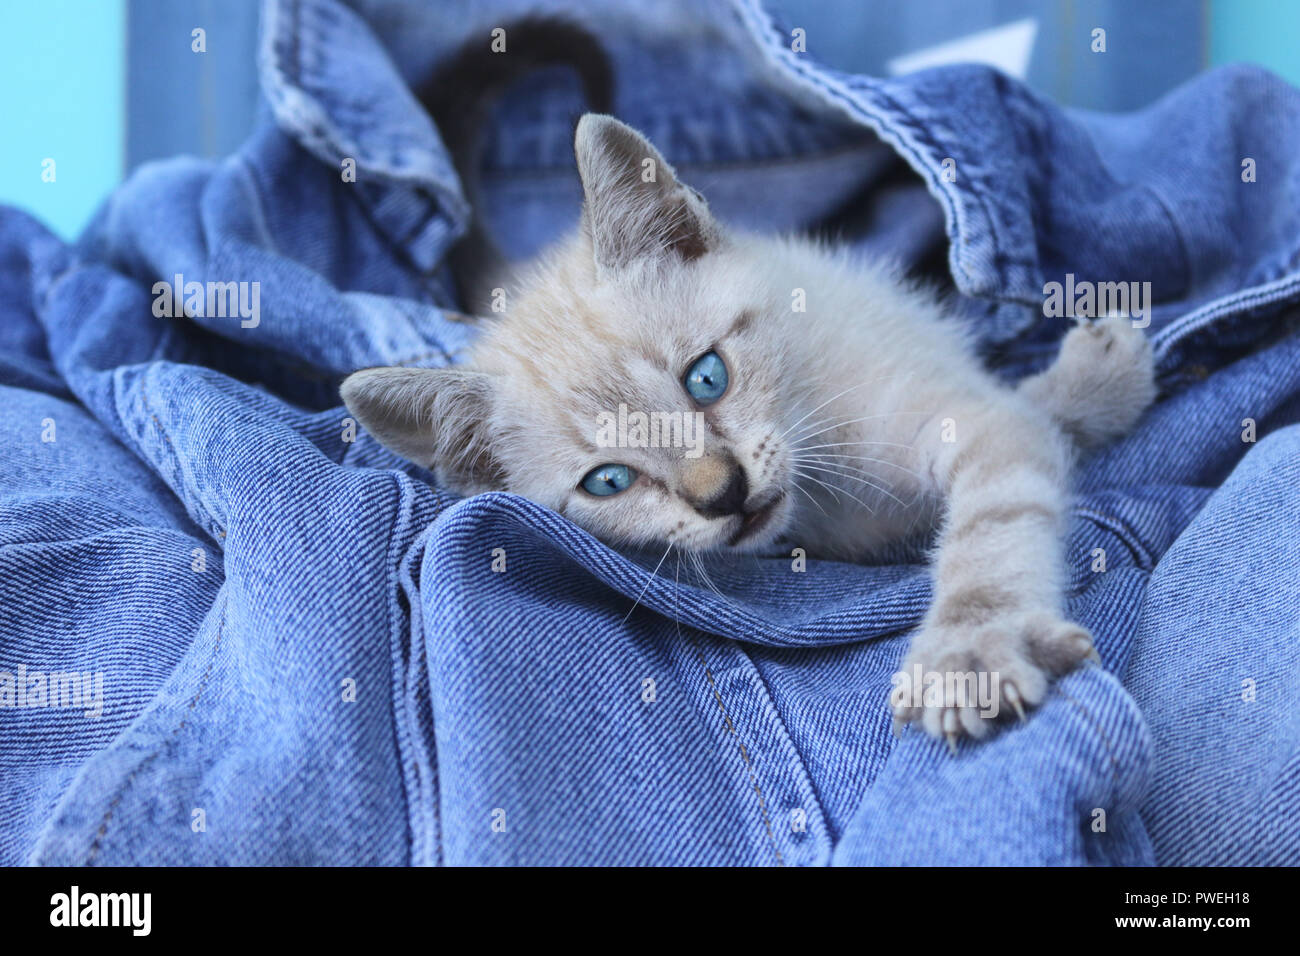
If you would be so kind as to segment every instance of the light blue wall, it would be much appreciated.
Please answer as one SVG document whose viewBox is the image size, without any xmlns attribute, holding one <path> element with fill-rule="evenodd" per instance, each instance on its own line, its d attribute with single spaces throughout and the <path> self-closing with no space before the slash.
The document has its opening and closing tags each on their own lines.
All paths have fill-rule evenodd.
<svg viewBox="0 0 1300 956">
<path fill-rule="evenodd" d="M 1295 0 L 1210 0 L 1210 64 L 1217 65 L 1234 62 L 1250 62 L 1265 66 L 1294 84 L 1300 85 L 1300 3 Z"/>
<path fill-rule="evenodd" d="M 120 181 L 123 173 L 125 114 L 125 0 L 40 0 L 36 2 L 6 2 L 0 17 L 0 202 L 25 208 L 65 237 L 75 236 L 101 199 Z M 42 162 L 54 159 L 54 182 L 42 182 Z"/>
</svg>

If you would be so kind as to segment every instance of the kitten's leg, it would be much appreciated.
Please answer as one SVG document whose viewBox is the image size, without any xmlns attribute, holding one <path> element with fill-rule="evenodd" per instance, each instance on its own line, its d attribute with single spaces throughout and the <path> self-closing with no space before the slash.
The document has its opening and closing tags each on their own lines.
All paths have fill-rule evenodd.
<svg viewBox="0 0 1300 956">
<path fill-rule="evenodd" d="M 970 674 L 993 694 L 985 707 L 978 698 L 893 699 L 896 722 L 919 721 L 930 734 L 947 739 L 952 749 L 960 735 L 984 736 L 997 716 L 1018 715 L 1044 698 L 1050 677 L 1067 672 L 1095 653 L 1088 631 L 1063 619 L 1064 563 L 1062 540 L 1072 451 L 1067 440 L 1048 419 L 1019 396 L 998 391 L 951 401 L 946 412 L 923 431 L 935 487 L 947 500 L 934 566 L 934 599 L 905 661 L 903 674 L 939 675 L 946 683 Z"/>
</svg>

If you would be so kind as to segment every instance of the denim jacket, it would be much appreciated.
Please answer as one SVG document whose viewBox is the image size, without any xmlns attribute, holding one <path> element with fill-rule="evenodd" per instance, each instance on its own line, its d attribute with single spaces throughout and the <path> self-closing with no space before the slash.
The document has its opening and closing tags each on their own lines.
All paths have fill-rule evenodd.
<svg viewBox="0 0 1300 956">
<path fill-rule="evenodd" d="M 987 67 L 949 67 L 887 80 L 825 69 L 753 0 L 643 4 L 553 3 L 601 37 L 617 69 L 617 114 L 647 134 L 726 221 L 758 230 L 795 230 L 834 220 L 845 244 L 914 265 L 935 254 L 986 357 L 1010 379 L 1041 365 L 1069 325 L 1044 307 L 1050 283 L 1147 282 L 1163 397 L 1132 435 L 1081 464 L 1069 531 L 1070 614 L 1094 632 L 1103 662 L 1060 679 L 1035 715 L 953 756 L 919 732 L 890 733 L 889 681 L 930 596 L 920 555 L 872 566 L 776 557 L 716 567 L 713 584 L 650 572 L 654 557 L 616 552 L 553 512 L 507 493 L 460 500 L 359 432 L 336 397 L 340 376 L 367 365 L 457 363 L 474 330 L 456 319 L 443 257 L 467 225 L 470 207 L 436 128 L 410 91 L 453 51 L 532 8 L 517 0 L 439 6 L 398 0 L 267 0 L 258 67 L 265 99 L 257 127 L 239 152 L 218 163 L 180 158 L 143 167 L 109 198 L 78 243 L 66 246 L 20 210 L 0 209 L 0 612 L 0 862 L 55 864 L 1142 864 L 1300 863 L 1300 498 L 1300 93 L 1258 69 L 1212 71 L 1137 114 L 1107 115 L 1064 110 Z M 580 198 L 569 140 L 578 84 L 559 70 L 515 88 L 498 109 L 484 148 L 483 212 L 509 255 L 526 256 L 575 223 Z"/>
</svg>

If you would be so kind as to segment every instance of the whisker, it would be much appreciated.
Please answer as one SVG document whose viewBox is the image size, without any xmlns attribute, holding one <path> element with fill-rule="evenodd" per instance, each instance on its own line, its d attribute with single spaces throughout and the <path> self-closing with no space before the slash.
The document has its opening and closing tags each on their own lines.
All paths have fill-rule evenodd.
<svg viewBox="0 0 1300 956">
<path fill-rule="evenodd" d="M 861 382 L 846 389 L 833 396 L 806 414 L 783 432 L 777 439 L 783 438 L 792 430 L 814 413 L 832 402 L 854 390 L 873 383 L 875 380 Z"/>
<path fill-rule="evenodd" d="M 915 415 L 930 415 L 934 413 L 915 411 L 894 411 L 896 412 L 883 413 L 831 424 L 817 431 L 809 433 L 802 433 L 791 441 L 795 443 L 809 439 L 832 429 L 851 425 L 872 420 L 910 414 Z"/>
<path fill-rule="evenodd" d="M 748 616 L 749 612 L 732 601 L 719 589 L 705 570 L 703 562 L 703 555 L 698 552 L 687 552 L 692 561 L 703 584 L 725 604 L 737 613 Z"/>
<path fill-rule="evenodd" d="M 792 485 L 804 494 L 818 509 L 825 516 L 829 519 L 829 515 L 816 499 L 796 481 Z"/>
<path fill-rule="evenodd" d="M 913 450 L 915 445 L 895 442 L 891 442 L 874 440 L 865 440 L 863 441 L 852 441 L 828 443 L 809 446 L 795 446 L 795 451 L 806 451 L 824 448 L 861 445 L 882 445 L 901 448 L 909 450 Z"/>
<path fill-rule="evenodd" d="M 797 469 L 792 469 L 793 473 L 808 480 L 815 482 L 823 487 L 830 492 L 836 504 L 840 504 L 840 499 L 838 493 L 841 490 L 811 475 L 809 475 Z"/>
<path fill-rule="evenodd" d="M 667 548 L 647 580 L 632 607 L 624 618 L 621 623 L 626 623 L 639 604 L 641 599 L 654 579 L 660 567 L 673 547 L 673 543 L 670 541 Z"/>
<path fill-rule="evenodd" d="M 841 459 L 852 461 L 876 463 L 896 468 L 919 480 L 921 476 L 917 472 L 891 461 L 867 456 L 863 456 L 836 454 L 821 454 L 823 455 L 795 456 L 791 459 L 796 461 L 829 463 L 828 459 Z"/>
<path fill-rule="evenodd" d="M 837 492 L 842 492 L 850 498 L 868 510 L 870 514 L 875 515 L 875 510 L 863 500 L 854 495 L 846 489 L 834 487 L 815 477 L 802 472 L 796 471 L 796 473 L 809 480 L 813 481 L 829 490 L 838 502 L 839 500 Z"/>
<path fill-rule="evenodd" d="M 907 372 L 882 375 L 856 384 L 845 389 L 823 402 L 794 423 L 781 434 L 778 439 L 782 438 L 810 416 L 850 392 L 862 387 L 900 378 L 910 378 L 913 373 Z"/>
<path fill-rule="evenodd" d="M 852 481 L 857 481 L 874 489 L 898 503 L 900 507 L 909 507 L 885 487 L 874 483 L 865 477 L 860 477 L 807 462 L 803 462 L 802 466 L 834 475 L 838 475 Z M 867 472 L 861 472 L 862 476 L 872 474 Z M 870 477 L 880 478 L 877 474 Z"/>
</svg>

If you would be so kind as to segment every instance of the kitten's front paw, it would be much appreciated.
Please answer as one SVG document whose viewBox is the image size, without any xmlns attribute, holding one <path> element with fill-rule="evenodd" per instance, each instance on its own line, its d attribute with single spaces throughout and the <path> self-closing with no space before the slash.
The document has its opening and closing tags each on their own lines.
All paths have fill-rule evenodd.
<svg viewBox="0 0 1300 956">
<path fill-rule="evenodd" d="M 1043 700 L 1051 678 L 1067 673 L 1087 659 L 1099 660 L 1087 629 L 1047 613 L 1004 616 L 988 624 L 972 627 L 926 626 L 917 634 L 901 671 L 895 677 L 890 699 L 897 733 L 907 723 L 918 722 L 930 736 L 945 740 L 955 755 L 957 742 L 963 735 L 979 739 L 987 734 L 999 718 L 1012 714 L 1024 722 L 1027 710 Z"/>
</svg>

